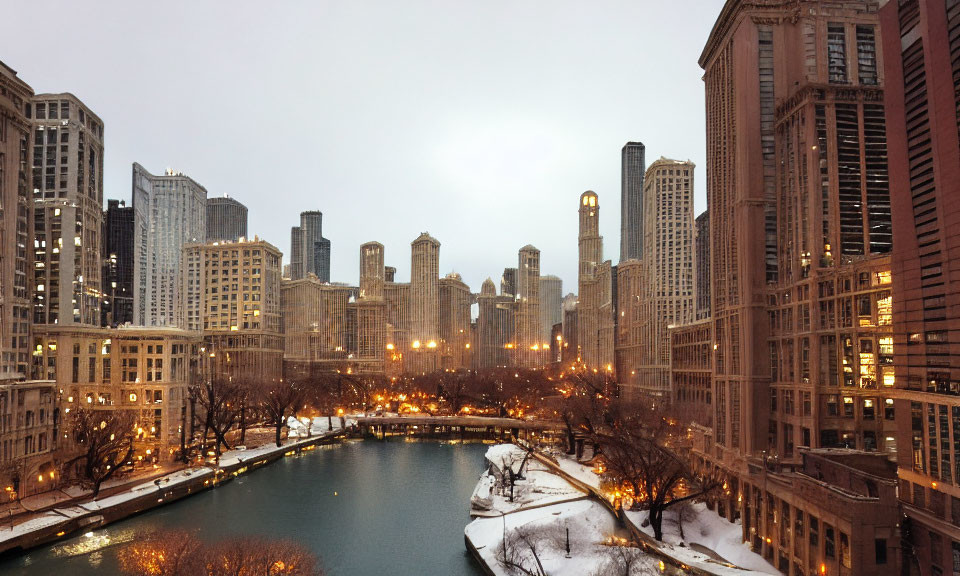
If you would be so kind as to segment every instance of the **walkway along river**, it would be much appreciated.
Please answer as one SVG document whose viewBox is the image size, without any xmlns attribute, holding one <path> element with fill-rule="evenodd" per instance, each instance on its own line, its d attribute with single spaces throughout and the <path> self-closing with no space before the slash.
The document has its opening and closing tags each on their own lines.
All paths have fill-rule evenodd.
<svg viewBox="0 0 960 576">
<path fill-rule="evenodd" d="M 275 536 L 296 540 L 318 553 L 329 576 L 418 575 L 474 575 L 483 574 L 463 547 L 463 528 L 469 521 L 469 497 L 484 466 L 485 445 L 397 440 L 379 441 L 351 441 L 319 448 L 296 457 L 289 457 L 244 475 L 230 483 L 115 524 L 0 562 L 0 574 L 13 576 L 59 574 L 82 576 L 117 573 L 116 556 L 119 546 L 147 532 L 164 529 L 188 530 L 205 539 L 214 540 L 237 534 Z"/>
</svg>

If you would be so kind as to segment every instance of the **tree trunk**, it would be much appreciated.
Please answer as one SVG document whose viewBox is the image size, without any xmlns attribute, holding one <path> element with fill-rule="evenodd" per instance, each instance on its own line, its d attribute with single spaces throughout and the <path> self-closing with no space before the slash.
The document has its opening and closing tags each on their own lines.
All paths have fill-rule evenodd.
<svg viewBox="0 0 960 576">
<path fill-rule="evenodd" d="M 663 539 L 662 523 L 663 519 L 663 510 L 658 507 L 651 507 L 649 517 L 651 525 L 654 531 L 654 536 L 657 541 L 662 541 Z"/>
<path fill-rule="evenodd" d="M 244 445 L 245 441 L 246 421 L 245 415 L 246 416 L 245 402 L 241 404 L 240 417 L 240 436 L 239 443 Z"/>
<path fill-rule="evenodd" d="M 275 438 L 276 446 L 279 447 L 281 446 L 281 436 L 282 422 L 282 418 L 276 422 L 275 434 Z"/>
<path fill-rule="evenodd" d="M 328 431 L 332 431 L 332 416 L 328 415 Z"/>
</svg>

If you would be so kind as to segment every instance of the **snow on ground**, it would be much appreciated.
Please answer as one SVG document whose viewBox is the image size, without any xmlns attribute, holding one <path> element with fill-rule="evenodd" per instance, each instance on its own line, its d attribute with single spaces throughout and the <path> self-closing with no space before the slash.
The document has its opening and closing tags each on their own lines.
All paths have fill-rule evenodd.
<svg viewBox="0 0 960 576">
<path fill-rule="evenodd" d="M 582 498 L 587 495 L 553 472 L 539 461 L 532 457 L 528 458 L 525 450 L 513 444 L 503 444 L 490 447 L 484 456 L 494 469 L 483 474 L 471 498 L 472 514 L 476 516 L 498 516 L 502 512 L 510 512 L 535 506 L 542 506 Z M 509 482 L 506 478 L 506 471 L 509 468 L 521 473 L 522 479 L 515 479 L 512 501 L 510 495 Z"/>
<path fill-rule="evenodd" d="M 583 499 L 524 511 L 509 513 L 501 517 L 478 518 L 466 527 L 465 533 L 485 562 L 497 576 L 514 574 L 501 563 L 504 533 L 508 533 L 508 543 L 512 540 L 510 536 L 517 529 L 533 534 L 539 557 L 545 572 L 553 576 L 588 576 L 595 574 L 606 573 L 604 566 L 617 551 L 618 547 L 607 546 L 603 543 L 613 536 L 624 537 L 614 518 L 604 506 L 596 501 Z M 515 549 L 529 566 L 535 565 L 531 551 L 518 545 Z M 659 561 L 646 555 L 640 561 L 645 568 L 652 570 Z M 566 558 L 566 531 L 569 527 L 571 558 Z"/>
<path fill-rule="evenodd" d="M 664 514 L 663 527 L 663 548 L 666 553 L 680 560 L 696 566 L 706 561 L 710 567 L 706 568 L 717 573 L 716 565 L 709 561 L 709 556 L 690 549 L 691 544 L 698 545 L 713 551 L 729 563 L 748 570 L 771 574 L 780 574 L 777 570 L 759 555 L 750 550 L 749 546 L 741 540 L 742 529 L 740 524 L 730 522 L 713 511 L 708 509 L 704 503 L 691 504 L 684 514 L 683 525 L 684 538 L 681 540 L 676 508 L 668 509 Z M 648 511 L 630 511 L 626 513 L 631 522 L 644 532 L 652 537 L 654 533 L 651 526 L 642 526 L 649 515 Z M 743 571 L 720 572 L 741 575 Z"/>
<path fill-rule="evenodd" d="M 601 477 L 595 473 L 592 466 L 578 462 L 574 457 L 558 450 L 551 450 L 549 455 L 553 457 L 561 470 L 577 480 L 599 491 L 601 483 Z"/>
<path fill-rule="evenodd" d="M 310 429 L 308 435 L 305 423 L 295 417 L 291 416 L 287 419 L 288 433 L 288 438 L 307 438 L 333 431 L 338 431 L 341 427 L 340 417 L 336 416 L 331 416 L 328 421 L 328 416 L 321 416 L 313 417 L 310 421 Z M 357 424 L 356 418 L 349 417 L 344 417 L 345 423 L 348 428 Z"/>
</svg>

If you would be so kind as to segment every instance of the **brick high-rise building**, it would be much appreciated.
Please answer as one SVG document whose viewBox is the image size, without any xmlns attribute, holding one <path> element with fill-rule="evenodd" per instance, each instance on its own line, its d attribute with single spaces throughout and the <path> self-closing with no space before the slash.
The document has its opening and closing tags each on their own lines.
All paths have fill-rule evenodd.
<svg viewBox="0 0 960 576">
<path fill-rule="evenodd" d="M 346 319 L 350 301 L 358 291 L 355 287 L 339 284 L 322 283 L 315 276 L 296 280 L 284 280 L 281 284 L 281 315 L 284 338 L 283 347 L 283 376 L 294 381 L 303 381 L 323 372 L 334 371 L 348 366 L 349 347 L 351 339 Z"/>
<path fill-rule="evenodd" d="M 641 258 L 643 254 L 644 220 L 643 196 L 645 171 L 645 147 L 643 143 L 637 142 L 627 142 L 621 150 L 621 235 L 620 258 L 621 262 L 628 260 Z"/>
<path fill-rule="evenodd" d="M 705 319 L 710 317 L 710 288 L 711 284 L 710 269 L 710 236 L 709 211 L 705 211 L 696 218 L 695 225 L 695 255 L 694 259 L 695 271 L 695 307 L 697 320 Z"/>
<path fill-rule="evenodd" d="M 693 200 L 694 164 L 660 157 L 648 167 L 644 180 L 643 211 L 643 249 L 644 275 L 640 283 L 646 296 L 641 303 L 642 308 L 640 323 L 646 327 L 641 339 L 643 344 L 636 368 L 636 384 L 646 395 L 669 396 L 670 380 L 670 341 L 667 329 L 669 325 L 691 322 L 694 318 L 694 227 Z"/>
<path fill-rule="evenodd" d="M 182 317 L 180 325 L 190 330 L 202 329 L 205 345 L 221 357 L 216 363 L 226 376 L 245 380 L 252 385 L 278 380 L 282 375 L 284 345 L 281 324 L 281 290 L 280 267 L 282 255 L 278 249 L 265 241 L 254 239 L 250 241 L 184 245 L 179 307 Z"/>
<path fill-rule="evenodd" d="M 577 339 L 580 349 L 580 359 L 590 368 L 605 369 L 612 372 L 614 360 L 614 311 L 612 266 L 609 260 L 603 261 L 603 239 L 599 232 L 599 206 L 598 197 L 592 190 L 581 194 L 579 205 L 579 218 L 578 329 Z"/>
<path fill-rule="evenodd" d="M 644 358 L 650 355 L 649 349 L 653 346 L 652 335 L 647 327 L 652 317 L 648 312 L 652 304 L 652 298 L 648 292 L 649 284 L 644 260 L 631 259 L 622 261 L 617 265 L 618 311 L 616 333 L 615 360 L 616 372 L 625 397 L 635 396 L 642 392 L 639 385 L 638 372 Z"/>
<path fill-rule="evenodd" d="M 719 504 L 724 513 L 742 518 L 745 539 L 784 573 L 885 574 L 896 571 L 897 511 L 879 495 L 886 486 L 826 506 L 805 488 L 816 449 L 841 447 L 866 451 L 894 451 L 892 388 L 894 384 L 890 272 L 891 233 L 881 66 L 876 1 L 841 2 L 727 1 L 701 55 L 706 92 L 708 201 L 710 226 L 713 418 L 710 428 L 695 427 L 695 455 L 728 473 L 729 500 Z M 863 453 L 828 453 L 853 469 L 868 470 L 881 484 L 891 471 Z M 850 478 L 824 473 L 822 480 L 850 490 Z"/>
<path fill-rule="evenodd" d="M 32 345 L 30 332 L 32 316 L 31 312 L 33 283 L 34 253 L 30 253 L 33 236 L 34 200 L 30 191 L 29 177 L 33 148 L 31 144 L 33 129 L 27 115 L 33 95 L 32 88 L 16 76 L 16 72 L 0 61 L 0 125 L 0 204 L 3 208 L 0 212 L 0 379 L 23 378 L 29 374 Z"/>
<path fill-rule="evenodd" d="M 137 242 L 142 240 L 142 235 L 137 235 L 137 227 L 144 225 L 136 217 L 136 212 L 132 206 L 126 206 L 124 201 L 108 200 L 108 207 L 105 213 L 103 237 L 103 279 L 102 325 L 113 327 L 134 322 L 135 255 L 137 251 Z"/>
<path fill-rule="evenodd" d="M 236 241 L 247 236 L 248 210 L 242 203 L 228 196 L 208 198 L 206 204 L 206 241 Z"/>
<path fill-rule="evenodd" d="M 184 244 L 205 242 L 206 210 L 207 190 L 195 181 L 179 172 L 168 170 L 162 175 L 153 175 L 134 162 L 132 200 L 136 218 L 145 224 L 136 231 L 141 236 L 135 262 L 134 324 L 149 326 L 174 325 L 179 312 L 175 306 L 181 296 L 178 292 L 182 251 Z"/>
<path fill-rule="evenodd" d="M 404 351 L 406 358 L 404 365 L 406 371 L 416 373 L 428 373 L 439 369 L 438 347 L 440 338 L 439 313 L 439 256 L 440 242 L 425 232 L 411 243 L 411 259 L 410 304 L 409 324 L 410 328 L 410 348 Z"/>
<path fill-rule="evenodd" d="M 577 338 L 579 329 L 578 325 L 577 298 L 575 294 L 570 293 L 563 297 L 562 345 L 561 358 L 562 363 L 572 365 L 579 360 L 579 347 Z"/>
<path fill-rule="evenodd" d="M 85 105 L 72 94 L 37 94 L 26 114 L 33 124 L 33 194 L 34 260 L 33 271 L 35 288 L 33 318 L 34 324 L 46 324 L 99 326 L 102 291 L 101 237 L 103 222 L 103 122 Z"/>
<path fill-rule="evenodd" d="M 880 10 L 886 114 L 893 215 L 892 287 L 893 291 L 893 360 L 897 385 L 896 409 L 900 495 L 908 520 L 911 547 L 905 549 L 904 561 L 921 574 L 955 574 L 960 566 L 960 325 L 960 280 L 957 248 L 960 244 L 960 83 L 960 2 L 953 0 L 904 0 L 886 2 Z"/>
</svg>

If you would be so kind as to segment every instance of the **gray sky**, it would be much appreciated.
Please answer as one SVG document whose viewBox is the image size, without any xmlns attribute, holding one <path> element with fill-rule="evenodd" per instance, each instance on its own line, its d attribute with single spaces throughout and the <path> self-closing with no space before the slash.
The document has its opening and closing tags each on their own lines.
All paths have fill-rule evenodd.
<svg viewBox="0 0 960 576">
<path fill-rule="evenodd" d="M 289 230 L 302 210 L 319 209 L 324 213 L 324 235 L 332 241 L 332 280 L 356 283 L 360 244 L 374 239 L 386 245 L 386 263 L 398 268 L 398 279 L 409 279 L 410 242 L 425 230 L 441 241 L 441 275 L 457 270 L 475 292 L 488 275 L 497 282 L 504 266 L 516 266 L 518 249 L 528 243 L 540 248 L 542 273 L 562 276 L 565 293 L 577 290 L 577 197 L 588 188 L 599 193 L 606 258 L 619 259 L 620 148 L 629 139 L 646 143 L 648 164 L 662 155 L 696 162 L 697 212 L 705 209 L 704 91 L 697 59 L 724 1 L 718 0 L 537 1 L 370 0 L 185 2 L 7 0 L 3 17 L 13 23 L 0 38 L 0 57 L 38 92 L 73 92 L 105 122 L 105 198 L 130 199 L 132 161 L 157 174 L 170 166 L 203 183 L 211 196 L 227 193 L 250 207 L 249 229 L 289 253 Z"/>
</svg>

